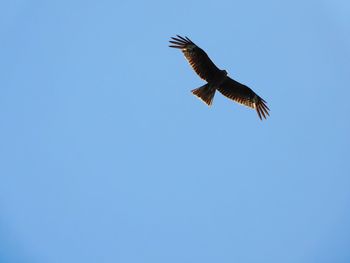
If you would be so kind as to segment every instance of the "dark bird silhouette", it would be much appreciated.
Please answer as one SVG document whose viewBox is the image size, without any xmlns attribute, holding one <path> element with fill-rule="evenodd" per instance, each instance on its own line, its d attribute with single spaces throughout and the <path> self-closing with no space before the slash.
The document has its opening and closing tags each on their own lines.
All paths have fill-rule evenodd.
<svg viewBox="0 0 350 263">
<path fill-rule="evenodd" d="M 202 100 L 209 106 L 211 107 L 215 93 L 216 89 L 222 94 L 238 103 L 242 104 L 251 108 L 255 109 L 260 119 L 265 118 L 269 115 L 269 109 L 264 100 L 248 87 L 228 77 L 226 70 L 220 70 L 212 61 L 205 52 L 187 37 L 182 37 L 178 35 L 171 38 L 169 47 L 181 49 L 184 55 L 194 70 L 201 78 L 207 82 L 206 84 L 196 89 L 192 90 L 192 93 Z"/>
</svg>

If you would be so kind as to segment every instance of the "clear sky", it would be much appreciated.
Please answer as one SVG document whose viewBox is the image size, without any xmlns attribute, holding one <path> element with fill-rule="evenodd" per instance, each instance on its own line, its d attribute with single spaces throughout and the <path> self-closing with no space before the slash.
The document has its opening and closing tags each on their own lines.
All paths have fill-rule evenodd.
<svg viewBox="0 0 350 263">
<path fill-rule="evenodd" d="M 0 162 L 0 263 L 74 263 L 78 262 L 163 263 L 259 262 L 278 263 L 341 263 L 350 262 L 350 102 L 350 2 L 346 0 L 305 0 L 169 1 L 31 1 L 13 0 L 0 3 Z M 168 39 L 176 34 L 186 35 L 207 52 L 219 67 L 228 71 L 231 77 L 249 86 L 268 102 L 272 116 L 262 123 L 254 111 L 230 101 L 218 93 L 210 109 L 189 91 L 204 84 L 192 70 L 180 51 L 168 47 Z"/>
</svg>

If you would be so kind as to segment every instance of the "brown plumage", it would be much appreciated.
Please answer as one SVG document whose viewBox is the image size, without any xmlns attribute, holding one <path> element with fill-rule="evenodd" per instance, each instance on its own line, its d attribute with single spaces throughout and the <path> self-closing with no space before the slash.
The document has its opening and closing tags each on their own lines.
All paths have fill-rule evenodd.
<svg viewBox="0 0 350 263">
<path fill-rule="evenodd" d="M 260 119 L 265 118 L 269 115 L 269 109 L 266 104 L 266 102 L 248 87 L 234 80 L 227 76 L 227 72 L 224 70 L 220 70 L 211 60 L 205 52 L 188 38 L 177 35 L 177 37 L 173 37 L 169 42 L 171 43 L 170 47 L 181 49 L 189 63 L 198 75 L 207 82 L 207 83 L 199 88 L 192 90 L 192 93 L 202 100 L 208 105 L 211 106 L 216 91 L 217 89 L 220 93 L 236 102 L 249 107 L 255 109 Z"/>
</svg>

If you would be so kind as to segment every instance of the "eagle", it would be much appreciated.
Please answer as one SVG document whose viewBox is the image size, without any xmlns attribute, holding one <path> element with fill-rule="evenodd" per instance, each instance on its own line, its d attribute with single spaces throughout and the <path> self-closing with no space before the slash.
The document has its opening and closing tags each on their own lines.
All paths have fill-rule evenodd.
<svg viewBox="0 0 350 263">
<path fill-rule="evenodd" d="M 211 107 L 216 90 L 228 98 L 236 102 L 256 110 L 260 120 L 269 116 L 269 109 L 264 100 L 248 87 L 230 78 L 225 70 L 220 70 L 212 61 L 203 49 L 198 46 L 187 37 L 184 37 L 177 35 L 177 37 L 171 37 L 170 43 L 169 47 L 174 48 L 181 49 L 181 50 L 191 66 L 201 79 L 205 80 L 207 83 L 200 87 L 191 91 L 196 96 Z"/>
</svg>

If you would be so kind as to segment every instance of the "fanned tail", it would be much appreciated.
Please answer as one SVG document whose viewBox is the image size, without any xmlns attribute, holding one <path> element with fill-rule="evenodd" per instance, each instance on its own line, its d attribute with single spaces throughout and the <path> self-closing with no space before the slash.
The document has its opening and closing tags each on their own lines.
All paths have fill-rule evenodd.
<svg viewBox="0 0 350 263">
<path fill-rule="evenodd" d="M 204 102 L 209 106 L 213 105 L 212 104 L 216 89 L 209 86 L 209 84 L 206 84 L 198 88 L 191 91 L 192 93 Z"/>
</svg>

